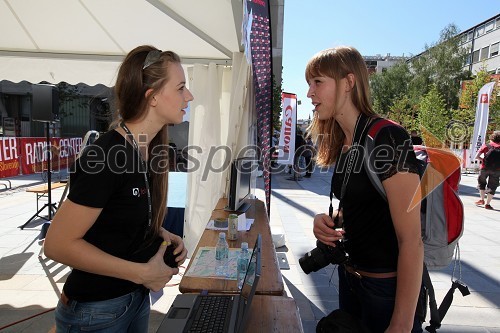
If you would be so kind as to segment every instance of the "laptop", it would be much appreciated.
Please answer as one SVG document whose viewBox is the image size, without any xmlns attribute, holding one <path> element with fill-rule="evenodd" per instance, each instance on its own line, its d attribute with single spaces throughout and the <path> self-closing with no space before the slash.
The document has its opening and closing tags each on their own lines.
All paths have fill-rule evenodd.
<svg viewBox="0 0 500 333">
<path fill-rule="evenodd" d="M 185 294 L 177 295 L 157 331 L 157 333 L 167 333 L 176 332 L 180 333 L 197 332 L 243 332 L 249 312 L 252 299 L 255 294 L 256 289 L 261 273 L 261 236 L 259 233 L 252 252 L 244 281 L 243 286 L 239 294 L 221 295 Z"/>
</svg>

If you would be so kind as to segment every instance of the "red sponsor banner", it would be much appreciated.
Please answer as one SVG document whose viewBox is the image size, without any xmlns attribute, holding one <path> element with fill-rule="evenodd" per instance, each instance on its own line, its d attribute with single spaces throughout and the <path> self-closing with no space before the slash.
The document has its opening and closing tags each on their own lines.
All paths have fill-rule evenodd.
<svg viewBox="0 0 500 333">
<path fill-rule="evenodd" d="M 48 158 L 51 157 L 51 171 L 57 171 L 69 167 L 79 152 L 82 141 L 82 138 L 51 138 L 50 154 L 48 154 L 48 146 L 45 138 L 19 138 L 20 145 L 21 168 L 23 174 L 40 173 L 48 169 Z"/>
<path fill-rule="evenodd" d="M 31 137 L 13 138 L 0 138 L 0 178 L 15 176 L 21 174 L 27 174 L 40 173 L 48 169 L 48 158 L 51 157 L 51 171 L 57 171 L 68 168 L 72 164 L 80 149 L 82 142 L 82 138 L 50 138 L 50 155 L 48 155 L 48 146 L 45 138 L 39 137 Z"/>
<path fill-rule="evenodd" d="M 18 146 L 18 138 L 14 137 L 6 137 L 4 138 L 0 138 L 0 178 L 16 176 L 19 174 L 19 162 L 18 155 L 19 157 Z"/>
</svg>

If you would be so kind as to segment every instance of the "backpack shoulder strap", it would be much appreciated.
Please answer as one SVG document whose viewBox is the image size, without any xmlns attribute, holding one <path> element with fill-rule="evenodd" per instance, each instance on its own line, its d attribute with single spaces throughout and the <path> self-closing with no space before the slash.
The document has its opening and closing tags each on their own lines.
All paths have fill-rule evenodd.
<svg viewBox="0 0 500 333">
<path fill-rule="evenodd" d="M 426 289 L 429 297 L 430 318 L 429 322 L 431 325 L 425 328 L 429 332 L 435 333 L 437 328 L 438 330 L 441 325 L 441 317 L 440 317 L 435 297 L 435 293 L 429 273 L 425 263 L 424 263 L 423 267 L 423 271 L 422 282 Z"/>
<path fill-rule="evenodd" d="M 368 131 L 364 144 L 364 166 L 367 172 L 369 178 L 372 184 L 384 200 L 388 200 L 385 191 L 385 190 L 378 176 L 373 172 L 371 171 L 375 169 L 375 159 L 373 153 L 375 146 L 375 140 L 379 132 L 384 128 L 388 126 L 401 126 L 398 124 L 390 120 L 383 118 L 378 118 L 373 121 Z"/>
<path fill-rule="evenodd" d="M 460 281 L 456 280 L 452 282 L 452 285 L 443 299 L 438 309 L 434 290 L 425 262 L 424 267 L 422 282 L 426 288 L 429 296 L 430 320 L 430 325 L 425 328 L 428 332 L 435 333 L 437 329 L 441 328 L 441 323 L 450 307 L 453 300 L 453 296 L 456 289 L 458 289 L 464 297 L 470 294 L 468 287 Z"/>
</svg>

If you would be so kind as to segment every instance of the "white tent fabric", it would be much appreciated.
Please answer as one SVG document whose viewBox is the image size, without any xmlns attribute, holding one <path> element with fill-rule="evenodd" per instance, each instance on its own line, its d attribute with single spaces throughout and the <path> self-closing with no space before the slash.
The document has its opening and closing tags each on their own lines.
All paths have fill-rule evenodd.
<svg viewBox="0 0 500 333">
<path fill-rule="evenodd" d="M 173 50 L 183 58 L 183 63 L 207 62 L 226 63 L 230 64 L 232 53 L 242 51 L 240 41 L 242 12 L 242 0 L 232 0 L 93 0 L 2 0 L 0 5 L 0 79 L 15 82 L 26 80 L 32 82 L 46 81 L 52 83 L 63 81 L 73 84 L 81 82 L 91 85 L 100 83 L 110 86 L 114 85 L 118 66 L 125 55 L 137 45 L 150 44 L 164 50 Z"/>
<path fill-rule="evenodd" d="M 201 147 L 201 152 L 189 152 L 200 162 L 200 166 L 188 174 L 185 237 L 187 249 L 192 254 L 217 201 L 226 192 L 228 171 L 220 172 L 205 169 L 211 166 L 221 166 L 224 155 L 209 156 L 210 148 L 227 145 L 232 151 L 248 143 L 250 114 L 248 91 L 251 87 L 251 72 L 244 56 L 241 41 L 241 27 L 244 1 L 239 0 L 18 0 L 0 0 L 0 80 L 58 83 L 64 81 L 71 84 L 84 83 L 88 85 L 103 84 L 110 87 L 115 84 L 118 67 L 127 53 L 138 45 L 149 44 L 164 50 L 172 50 L 179 54 L 189 74 L 189 87 L 195 98 L 190 107 L 189 146 Z"/>
<path fill-rule="evenodd" d="M 237 148 L 246 145 L 247 141 L 238 143 L 239 134 L 239 128 L 249 128 L 249 110 L 246 97 L 247 87 L 251 85 L 251 77 L 250 68 L 243 54 L 238 53 L 233 56 L 233 68 L 214 64 L 204 65 L 195 65 L 189 76 L 190 88 L 195 98 L 191 105 L 189 141 L 190 148 L 190 154 L 196 162 L 188 166 L 191 170 L 188 175 L 188 188 L 186 212 L 184 231 L 184 240 L 189 253 L 193 253 L 213 210 L 219 198 L 227 192 L 228 178 L 228 164 L 223 161 L 231 161 Z M 230 151 L 230 158 L 225 154 Z"/>
</svg>

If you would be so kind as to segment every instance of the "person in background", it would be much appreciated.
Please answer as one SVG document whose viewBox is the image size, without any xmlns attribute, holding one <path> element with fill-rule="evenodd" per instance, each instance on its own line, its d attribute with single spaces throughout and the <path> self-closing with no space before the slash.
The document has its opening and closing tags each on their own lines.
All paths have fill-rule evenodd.
<svg viewBox="0 0 500 333">
<path fill-rule="evenodd" d="M 363 142 L 372 119 L 376 117 L 371 105 L 366 64 L 357 50 L 347 45 L 320 51 L 310 59 L 305 70 L 305 75 L 309 88 L 307 95 L 311 100 L 314 107 L 314 119 L 308 130 L 317 146 L 316 162 L 323 166 L 330 166 L 335 163 L 332 188 L 334 194 L 341 202 L 341 212 L 343 216 L 343 230 L 334 229 L 334 223 L 330 214 L 319 214 L 314 217 L 313 230 L 315 237 L 324 244 L 335 248 L 340 238 L 349 257 L 349 262 L 338 266 L 339 284 L 339 308 L 355 317 L 373 332 L 422 332 L 421 321 L 415 316 L 417 301 L 420 293 L 423 268 L 423 248 L 420 229 L 420 204 L 409 210 L 413 194 L 419 183 L 416 157 L 411 147 L 409 134 L 399 125 L 388 126 L 380 130 L 375 143 L 377 147 L 385 146 L 391 158 L 384 158 L 385 161 L 375 161 L 376 171 L 387 194 L 387 201 L 382 198 L 369 180 L 365 168 L 358 166 L 364 159 L 357 159 L 355 153 L 359 148 L 354 143 Z M 406 160 L 398 161 L 399 156 L 406 156 Z M 354 163 L 355 168 L 349 168 L 350 160 Z"/>
<path fill-rule="evenodd" d="M 412 130 L 410 134 L 411 138 L 411 141 L 413 146 L 418 145 L 423 145 L 423 141 L 421 137 L 418 134 L 416 130 Z"/>
<path fill-rule="evenodd" d="M 177 265 L 182 264 L 188 254 L 180 237 L 170 233 L 161 227 L 166 211 L 168 176 L 168 125 L 181 123 L 186 108 L 193 97 L 187 88 L 183 69 L 178 55 L 170 51 L 161 51 L 151 46 L 139 46 L 128 53 L 119 69 L 115 90 L 119 125 L 102 135 L 92 145 L 87 146 L 71 168 L 69 194 L 55 215 L 45 241 L 45 254 L 50 258 L 73 268 L 67 279 L 55 312 L 57 332 L 148 332 L 150 306 L 149 290 L 160 291 L 179 269 L 166 266 L 163 256 L 169 244 L 173 244 Z"/>
<path fill-rule="evenodd" d="M 492 210 L 491 202 L 499 184 L 500 170 L 500 131 L 494 131 L 490 136 L 490 142 L 482 146 L 474 157 L 481 162 L 480 170 L 478 178 L 478 188 L 480 192 L 480 200 L 475 203 L 476 205 L 480 206 L 484 205 L 485 209 Z M 486 195 L 486 202 L 485 199 L 485 193 Z"/>
<path fill-rule="evenodd" d="M 313 158 L 315 149 L 311 137 L 310 139 L 309 135 L 305 141 L 303 156 L 305 158 L 306 168 L 306 173 L 305 178 L 309 178 L 312 176 L 314 165 Z"/>
<path fill-rule="evenodd" d="M 301 176 L 301 164 L 300 162 L 303 157 L 304 150 L 305 146 L 306 143 L 304 139 L 302 130 L 297 126 L 296 128 L 295 145 L 294 163 L 292 169 L 292 173 L 293 171 L 294 178 L 300 178 Z"/>
</svg>

